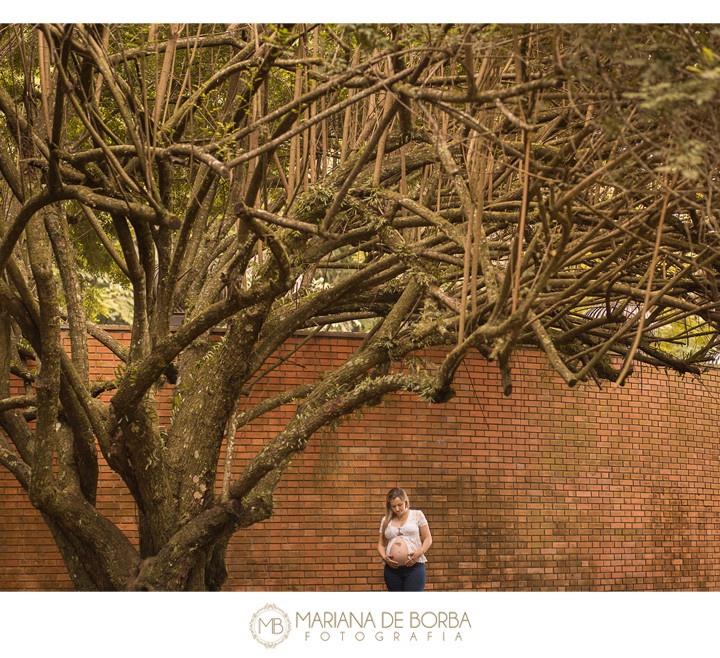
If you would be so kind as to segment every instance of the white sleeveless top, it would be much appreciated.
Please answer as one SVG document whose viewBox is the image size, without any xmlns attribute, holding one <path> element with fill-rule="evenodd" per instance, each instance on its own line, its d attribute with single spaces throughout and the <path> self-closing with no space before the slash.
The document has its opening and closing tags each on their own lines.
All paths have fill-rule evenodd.
<svg viewBox="0 0 720 658">
<path fill-rule="evenodd" d="M 408 546 L 409 552 L 415 553 L 420 550 L 422 546 L 422 542 L 419 531 L 421 527 L 429 525 L 422 511 L 418 510 L 410 510 L 406 521 L 401 527 L 396 527 L 388 523 L 384 535 L 387 541 L 386 550 L 386 555 L 390 550 L 392 545 L 400 536 L 404 539 Z M 424 554 L 416 561 L 422 564 L 428 561 Z M 380 532 L 382 532 L 383 517 L 380 528 Z"/>
</svg>

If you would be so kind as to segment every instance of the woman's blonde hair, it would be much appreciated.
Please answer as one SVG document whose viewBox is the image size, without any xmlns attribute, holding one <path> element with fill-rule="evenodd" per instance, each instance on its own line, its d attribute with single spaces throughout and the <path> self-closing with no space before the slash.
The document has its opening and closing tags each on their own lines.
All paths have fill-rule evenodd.
<svg viewBox="0 0 720 658">
<path fill-rule="evenodd" d="M 388 525 L 394 516 L 394 513 L 391 506 L 391 501 L 397 498 L 401 498 L 404 502 L 408 511 L 410 508 L 410 501 L 405 491 L 398 487 L 393 487 L 388 491 L 386 498 L 386 513 L 382 523 L 381 532 L 384 542 L 385 540 L 385 531 Z"/>
</svg>

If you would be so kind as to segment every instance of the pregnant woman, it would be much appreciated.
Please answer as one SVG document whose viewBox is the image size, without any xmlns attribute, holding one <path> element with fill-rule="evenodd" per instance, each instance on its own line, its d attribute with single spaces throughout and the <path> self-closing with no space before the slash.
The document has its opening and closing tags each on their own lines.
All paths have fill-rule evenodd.
<svg viewBox="0 0 720 658">
<path fill-rule="evenodd" d="M 385 564 L 384 571 L 384 580 L 389 591 L 423 591 L 426 580 L 425 554 L 433 542 L 427 521 L 422 511 L 410 509 L 409 499 L 405 491 L 399 488 L 393 488 L 388 493 L 386 499 L 386 513 L 382 520 L 377 548 L 379 553 Z"/>
</svg>

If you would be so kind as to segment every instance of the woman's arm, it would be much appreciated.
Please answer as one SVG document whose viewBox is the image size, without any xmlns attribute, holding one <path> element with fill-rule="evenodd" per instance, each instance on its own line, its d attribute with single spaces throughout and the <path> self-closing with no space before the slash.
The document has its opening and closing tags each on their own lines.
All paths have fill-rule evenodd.
<svg viewBox="0 0 720 658">
<path fill-rule="evenodd" d="M 421 549 L 417 552 L 412 554 L 405 566 L 411 566 L 415 564 L 421 556 L 425 554 L 432 544 L 432 537 L 428 525 L 425 525 L 419 528 L 419 532 L 422 543 Z"/>
</svg>

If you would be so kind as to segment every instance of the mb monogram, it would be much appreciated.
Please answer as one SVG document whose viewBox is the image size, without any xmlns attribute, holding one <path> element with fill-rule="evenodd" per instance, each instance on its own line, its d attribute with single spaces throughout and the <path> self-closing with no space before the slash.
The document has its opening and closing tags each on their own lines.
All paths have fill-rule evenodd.
<svg viewBox="0 0 720 658">
<path fill-rule="evenodd" d="M 267 604 L 253 615 L 250 624 L 251 633 L 258 642 L 269 648 L 273 648 L 288 638 L 291 626 L 289 618 L 285 612 L 273 604 Z"/>
</svg>

